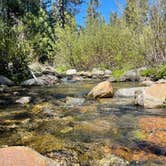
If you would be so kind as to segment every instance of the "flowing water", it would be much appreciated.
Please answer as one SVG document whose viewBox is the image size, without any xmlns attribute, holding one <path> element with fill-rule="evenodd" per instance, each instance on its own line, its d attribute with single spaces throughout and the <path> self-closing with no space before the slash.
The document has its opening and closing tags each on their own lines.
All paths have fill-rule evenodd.
<svg viewBox="0 0 166 166">
<path fill-rule="evenodd" d="M 166 161 L 166 136 L 166 126 L 160 126 L 160 128 L 155 130 L 159 131 L 157 137 L 151 137 L 154 133 L 148 133 L 144 125 L 144 121 L 153 119 L 162 121 L 166 120 L 166 110 L 162 109 L 144 109 L 133 104 L 133 99 L 118 98 L 108 99 L 101 99 L 94 101 L 86 100 L 84 104 L 66 104 L 66 97 L 85 98 L 90 89 L 97 84 L 97 81 L 87 81 L 89 82 L 66 83 L 61 84 L 50 87 L 31 87 L 29 88 L 15 87 L 0 95 L 0 99 L 5 102 L 0 108 L 0 147 L 18 145 L 23 145 L 31 147 L 43 154 L 53 158 L 56 158 L 60 156 L 66 157 L 70 156 L 71 163 L 78 162 L 82 165 L 97 165 L 92 163 L 92 161 L 99 161 L 110 154 L 113 154 L 129 161 L 129 165 L 165 165 Z M 23 106 L 12 102 L 21 97 L 22 96 L 31 96 L 32 100 L 31 104 L 27 104 Z M 124 87 L 134 87 L 139 86 L 138 83 L 114 83 L 113 86 L 114 90 Z"/>
</svg>

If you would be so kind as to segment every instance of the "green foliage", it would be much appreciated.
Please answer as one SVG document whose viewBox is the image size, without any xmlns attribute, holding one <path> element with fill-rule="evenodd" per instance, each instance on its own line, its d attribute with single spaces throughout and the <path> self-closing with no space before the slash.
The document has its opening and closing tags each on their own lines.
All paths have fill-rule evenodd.
<svg viewBox="0 0 166 166">
<path fill-rule="evenodd" d="M 157 80 L 162 78 L 166 78 L 166 65 L 161 65 L 159 66 L 153 67 L 143 71 L 141 73 L 142 76 L 150 77 L 155 80 Z"/>
<path fill-rule="evenodd" d="M 40 0 L 25 1 L 19 0 L 14 1 L 10 0 L 0 2 L 0 69 L 0 73 L 8 76 L 17 80 L 17 81 L 25 79 L 29 76 L 28 67 L 29 62 L 34 61 L 56 65 L 57 70 L 61 72 L 71 67 L 83 70 L 89 70 L 96 67 L 112 69 L 114 77 L 120 77 L 126 69 L 139 67 L 147 65 L 151 66 L 164 64 L 166 61 L 166 51 L 165 47 L 166 43 L 166 28 L 164 11 L 165 9 L 165 1 L 161 0 L 154 3 L 148 4 L 148 0 L 128 1 L 122 17 L 115 13 L 110 14 L 110 24 L 106 23 L 98 11 L 100 0 L 90 0 L 88 5 L 86 23 L 85 27 L 78 27 L 75 20 L 76 6 L 81 4 L 83 0 L 74 0 L 68 1 L 56 0 L 54 6 L 47 0 L 38 1 Z M 159 68 L 155 67 L 144 72 L 143 75 L 157 79 L 165 77 L 165 67 L 164 65 Z"/>
</svg>

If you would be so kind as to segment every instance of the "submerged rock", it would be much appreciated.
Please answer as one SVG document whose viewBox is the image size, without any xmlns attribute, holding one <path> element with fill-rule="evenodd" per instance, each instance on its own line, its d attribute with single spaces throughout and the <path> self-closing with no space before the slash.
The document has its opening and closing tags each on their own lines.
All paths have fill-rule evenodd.
<svg viewBox="0 0 166 166">
<path fill-rule="evenodd" d="M 166 122 L 166 118 L 164 117 L 160 117 L 149 116 L 145 117 L 139 118 L 138 122 L 139 126 L 142 131 L 142 133 L 145 133 L 146 135 L 145 139 L 143 140 L 148 142 L 150 143 L 153 143 L 157 145 L 162 147 L 166 147 L 166 130 L 165 132 Z M 166 148 L 165 149 L 165 155 L 166 153 Z"/>
<path fill-rule="evenodd" d="M 9 79 L 6 77 L 1 75 L 0 78 L 0 85 L 5 85 L 10 86 L 14 85 L 14 82 Z"/>
<path fill-rule="evenodd" d="M 108 156 L 104 158 L 101 160 L 100 160 L 95 163 L 95 166 L 128 166 L 129 162 L 117 156 L 113 155 L 108 155 Z"/>
<path fill-rule="evenodd" d="M 145 89 L 145 87 L 135 87 L 133 88 L 125 88 L 119 89 L 115 92 L 114 96 L 116 97 L 129 98 L 135 97 L 135 93 L 138 91 L 141 91 Z"/>
<path fill-rule="evenodd" d="M 0 151 L 0 165 L 3 166 L 37 166 L 60 166 L 60 164 L 55 161 L 52 160 L 48 158 L 41 155 L 35 151 L 30 148 L 26 147 L 16 146 L 15 147 L 11 147 L 1 148 Z"/>
<path fill-rule="evenodd" d="M 112 97 L 113 95 L 113 88 L 110 82 L 109 81 L 105 81 L 103 82 L 102 82 L 97 85 L 89 92 L 88 97 L 89 98 L 94 98 L 92 99 L 99 98 L 103 98 Z"/>
<path fill-rule="evenodd" d="M 85 100 L 84 98 L 79 98 L 67 97 L 66 100 L 66 105 L 71 106 L 79 106 L 84 104 Z"/>
<path fill-rule="evenodd" d="M 32 98 L 28 96 L 26 97 L 21 97 L 20 99 L 16 100 L 16 103 L 23 104 L 25 104 L 30 103 L 31 99 Z"/>
<path fill-rule="evenodd" d="M 166 97 L 166 83 L 161 83 L 163 84 L 155 84 L 142 90 L 143 91 L 137 91 L 137 93 L 135 95 L 135 104 L 137 104 L 143 106 L 147 108 L 153 108 L 161 106 L 164 104 Z"/>
</svg>

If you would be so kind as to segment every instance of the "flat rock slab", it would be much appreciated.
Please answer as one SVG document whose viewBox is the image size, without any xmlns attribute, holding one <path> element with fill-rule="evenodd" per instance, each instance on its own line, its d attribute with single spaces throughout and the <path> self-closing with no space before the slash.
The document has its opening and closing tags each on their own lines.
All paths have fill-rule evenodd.
<svg viewBox="0 0 166 166">
<path fill-rule="evenodd" d="M 127 98 L 131 98 L 135 97 L 135 93 L 138 91 L 141 91 L 145 89 L 145 87 L 136 87 L 132 88 L 125 88 L 119 89 L 115 92 L 114 96 L 116 97 Z"/>
</svg>

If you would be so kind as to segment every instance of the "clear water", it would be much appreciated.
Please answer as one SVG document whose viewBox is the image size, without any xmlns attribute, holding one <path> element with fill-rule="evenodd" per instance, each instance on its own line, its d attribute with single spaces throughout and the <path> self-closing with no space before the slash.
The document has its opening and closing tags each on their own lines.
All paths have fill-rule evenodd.
<svg viewBox="0 0 166 166">
<path fill-rule="evenodd" d="M 44 154 L 47 154 L 51 152 L 67 151 L 71 150 L 77 153 L 81 162 L 85 164 L 81 165 L 88 165 L 89 160 L 97 160 L 103 157 L 109 153 L 113 153 L 130 161 L 136 160 L 136 157 L 128 156 L 134 153 L 144 153 L 150 156 L 142 160 L 154 161 L 154 162 L 158 161 L 158 165 L 164 165 L 166 160 L 166 147 L 152 144 L 145 142 L 145 138 L 143 133 L 138 124 L 139 119 L 145 117 L 159 117 L 166 118 L 166 111 L 163 109 L 154 109 L 148 110 L 134 105 L 132 99 L 102 99 L 95 101 L 87 101 L 81 106 L 76 105 L 72 106 L 68 106 L 64 103 L 67 96 L 76 97 L 85 97 L 92 87 L 97 84 L 97 81 L 88 81 L 90 82 L 67 83 L 56 85 L 52 87 L 35 87 L 27 88 L 15 87 L 7 93 L 0 95 L 0 99 L 7 101 L 7 104 L 1 105 L 0 110 L 0 146 L 3 147 L 5 145 L 11 146 L 16 145 L 22 145 L 29 146 Z M 22 96 L 32 96 L 32 103 L 24 106 L 14 104 L 14 101 Z M 136 83 L 114 83 L 113 86 L 115 91 L 119 88 L 140 86 Z M 141 156 L 137 158 L 141 163 Z M 127 150 L 126 154 L 123 153 Z"/>
</svg>

